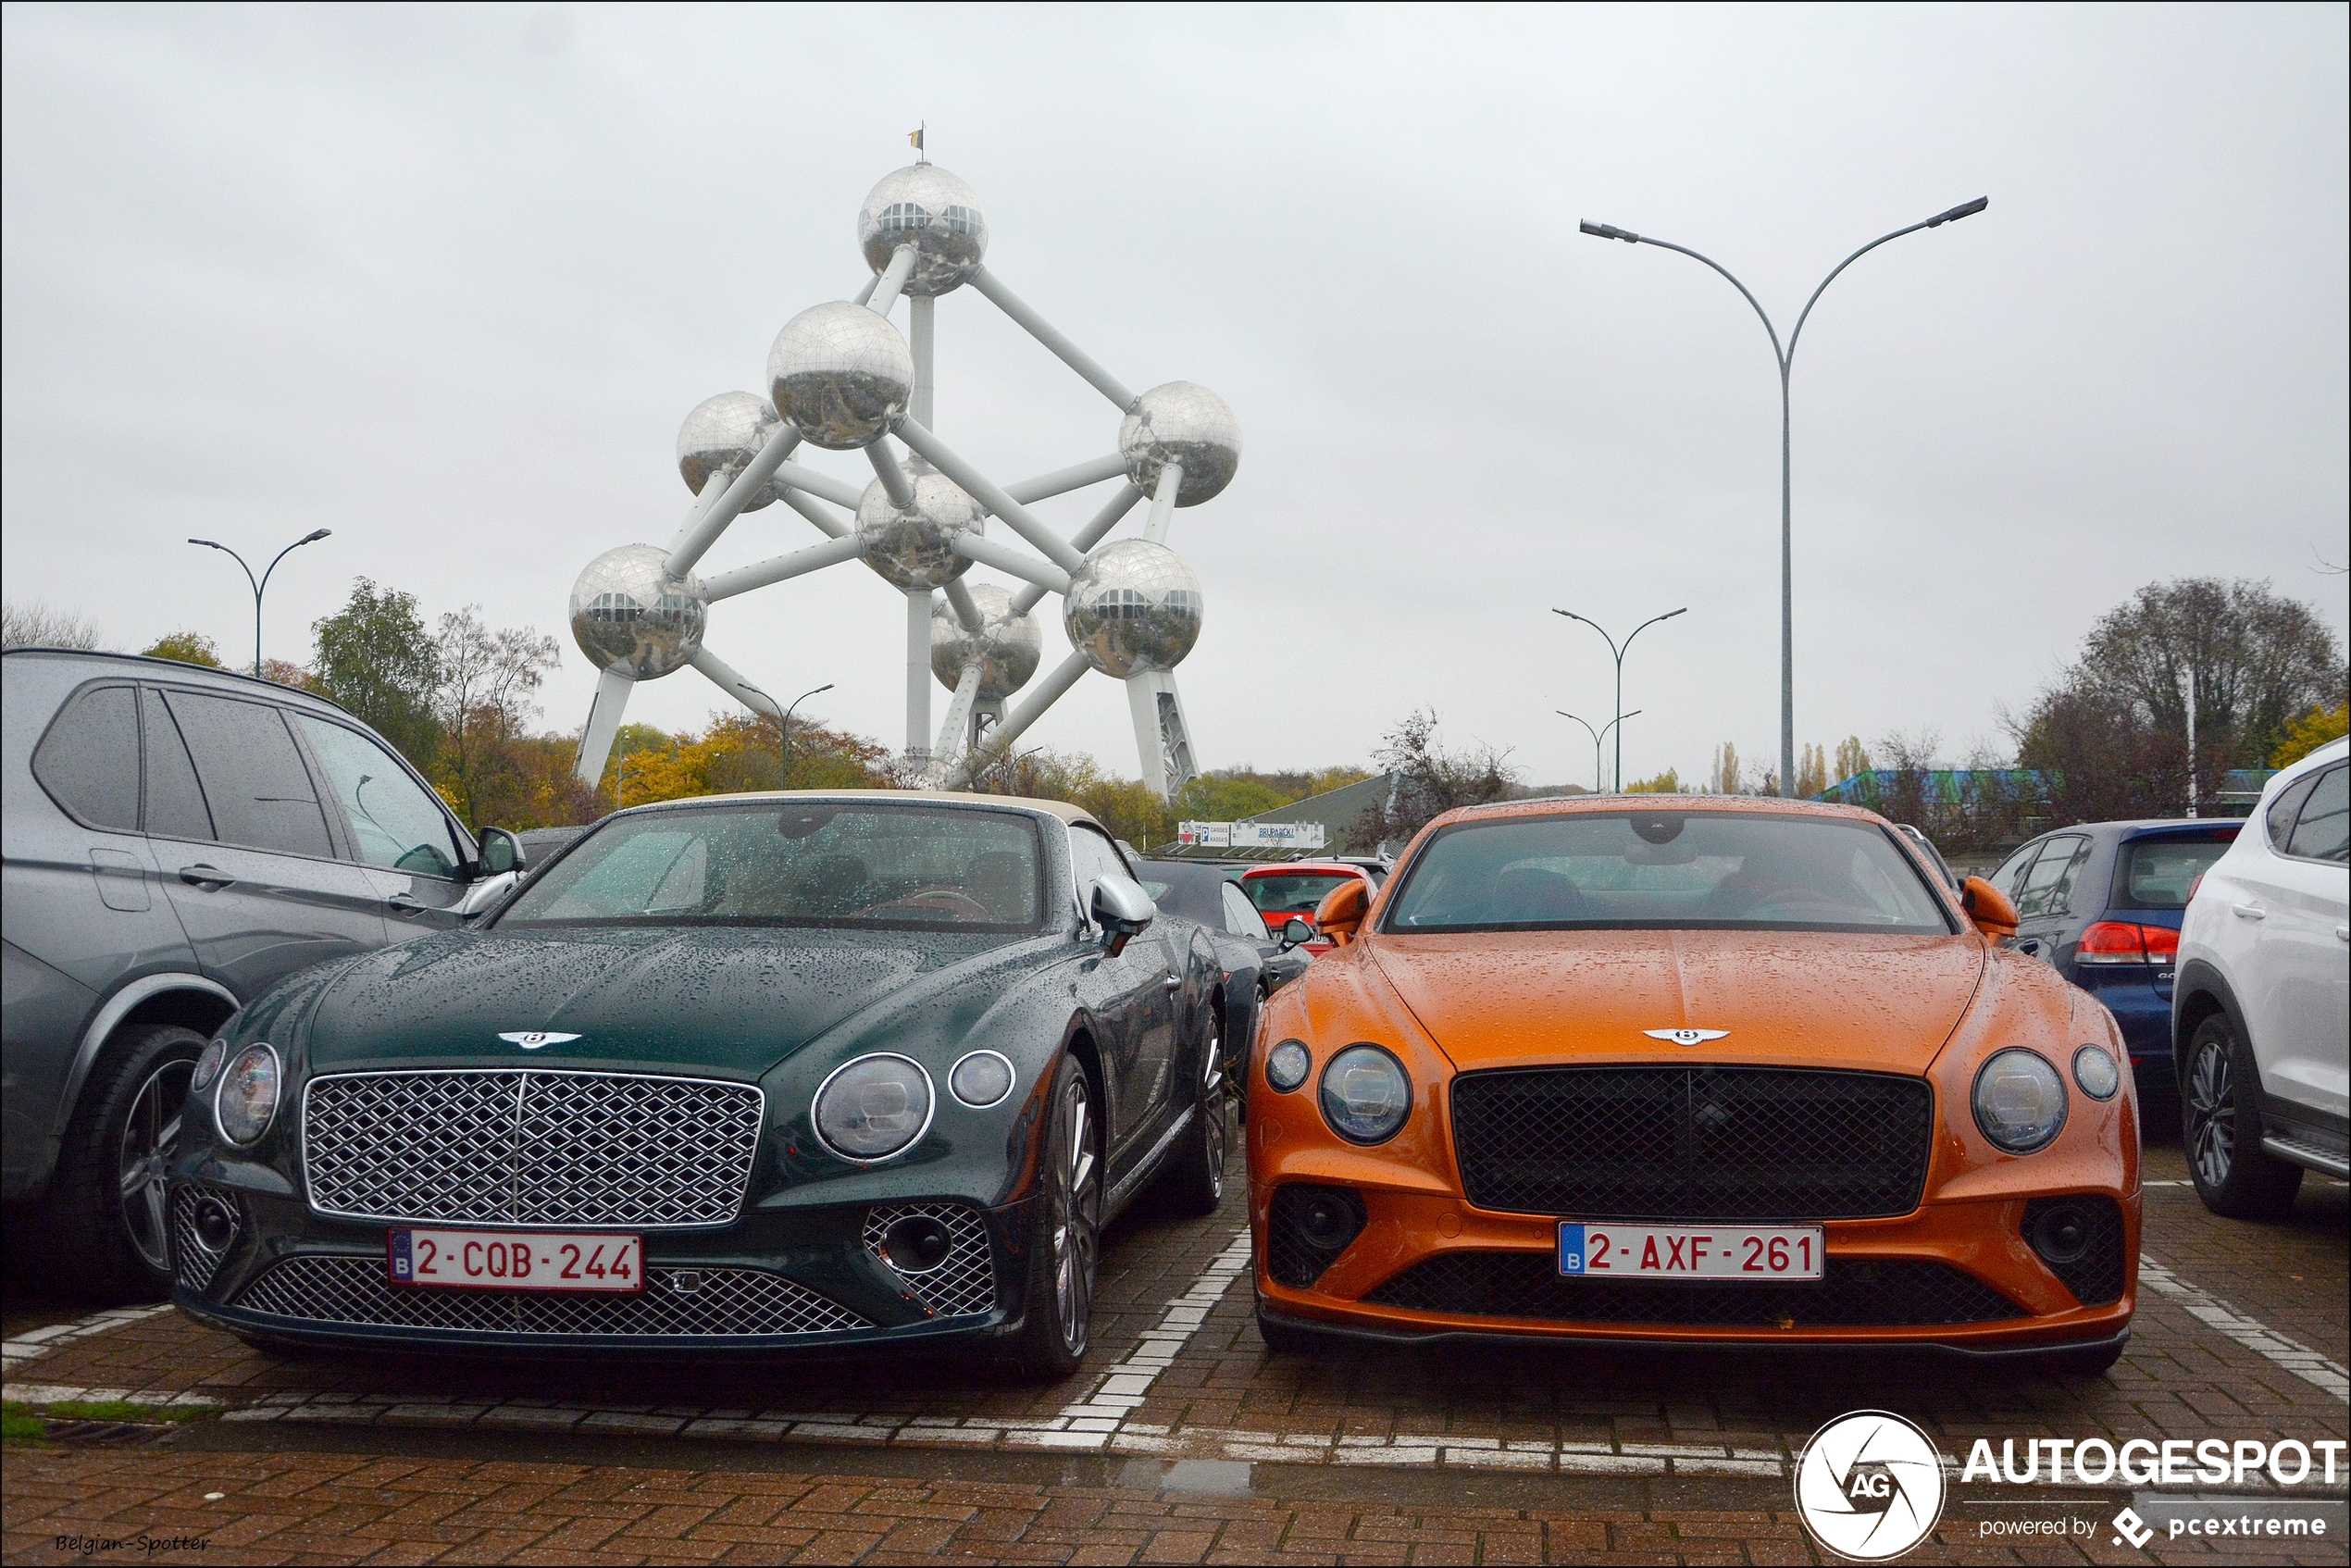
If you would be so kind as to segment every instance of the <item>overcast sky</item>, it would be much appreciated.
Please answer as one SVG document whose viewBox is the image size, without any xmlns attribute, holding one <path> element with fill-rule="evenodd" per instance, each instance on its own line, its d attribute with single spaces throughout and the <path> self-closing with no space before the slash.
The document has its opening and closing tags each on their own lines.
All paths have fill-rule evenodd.
<svg viewBox="0 0 2351 1568">
<path fill-rule="evenodd" d="M 1794 372 L 1797 735 L 1808 741 L 1934 728 L 1956 754 L 2063 665 L 2094 618 L 2146 581 L 2192 573 L 2267 578 L 2344 629 L 2346 497 L 2346 12 L 2343 6 L 1810 9 L 754 8 L 151 9 L 9 5 L 0 18 L 6 591 L 87 614 L 120 647 L 189 627 L 249 657 L 251 601 L 232 562 L 180 541 L 203 534 L 264 555 L 317 525 L 335 535 L 288 558 L 268 593 L 267 651 L 297 658 L 358 574 L 563 638 L 544 723 L 575 730 L 594 678 L 564 628 L 571 579 L 602 549 L 670 538 L 690 498 L 672 458 L 678 422 L 704 395 L 763 386 L 767 343 L 790 315 L 861 286 L 854 214 L 925 120 L 932 158 L 972 182 L 990 222 L 989 268 L 1130 385 L 1197 380 L 1236 408 L 1246 453 L 1227 492 L 1178 516 L 1170 541 L 1204 580 L 1207 626 L 1179 677 L 1203 765 L 1311 765 L 1364 758 L 1399 715 L 1433 705 L 1449 740 L 1500 744 L 1533 781 L 1592 780 L 1591 742 L 1553 709 L 1607 715 L 1612 667 L 1598 636 L 1549 613 L 1565 605 L 1618 629 L 1684 604 L 1628 661 L 1626 774 L 1702 773 L 1716 741 L 1776 756 L 1779 627 L 1776 375 L 1761 327 L 1728 283 L 1686 257 L 1578 236 L 1583 217 L 1693 245 L 1741 275 L 1785 330 L 1818 279 L 1859 243 L 1982 193 L 1990 211 L 1874 251 L 1837 281 L 1808 324 Z M 853 562 L 716 606 L 708 644 L 772 692 L 837 683 L 809 712 L 903 743 L 902 600 Z M 1112 451 L 1116 412 L 968 289 L 939 305 L 938 429 L 1001 482 Z M 1031 734 L 1136 771 L 1124 694 L 1089 676 Z M 703 565 L 718 571 L 818 540 L 782 505 L 741 519 Z M 726 699 L 690 669 L 638 689 L 630 717 L 696 726 Z M 1039 506 L 1072 529 L 1106 491 Z M 862 484 L 859 454 L 811 459 Z"/>
</svg>

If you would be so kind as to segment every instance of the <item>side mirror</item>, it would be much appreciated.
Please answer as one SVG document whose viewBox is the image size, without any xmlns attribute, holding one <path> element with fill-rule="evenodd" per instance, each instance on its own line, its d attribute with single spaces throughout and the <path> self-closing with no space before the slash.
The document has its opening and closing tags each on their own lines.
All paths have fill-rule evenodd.
<svg viewBox="0 0 2351 1568">
<path fill-rule="evenodd" d="M 1089 902 L 1091 916 L 1105 933 L 1110 955 L 1117 956 L 1132 938 L 1147 928 L 1156 916 L 1156 905 L 1138 882 L 1123 876 L 1105 876 L 1094 881 Z"/>
<path fill-rule="evenodd" d="M 1337 946 L 1345 946 L 1355 938 L 1366 915 L 1370 901 L 1367 884 L 1360 880 L 1350 880 L 1328 892 L 1318 904 L 1313 919 L 1315 927 Z"/>
<path fill-rule="evenodd" d="M 1963 909 L 1978 930 L 1989 940 L 1999 941 L 2014 938 L 2018 923 L 2017 912 L 2009 899 L 1992 884 L 1981 877 L 1970 876 L 1964 881 L 1960 893 L 1960 902 Z"/>
<path fill-rule="evenodd" d="M 492 827 L 483 829 L 479 836 L 479 873 L 484 878 L 526 869 L 527 859 L 523 844 L 514 833 L 504 828 Z"/>
<path fill-rule="evenodd" d="M 1311 940 L 1314 934 L 1313 929 L 1305 919 L 1292 915 L 1282 927 L 1279 951 L 1287 952 Z"/>
</svg>

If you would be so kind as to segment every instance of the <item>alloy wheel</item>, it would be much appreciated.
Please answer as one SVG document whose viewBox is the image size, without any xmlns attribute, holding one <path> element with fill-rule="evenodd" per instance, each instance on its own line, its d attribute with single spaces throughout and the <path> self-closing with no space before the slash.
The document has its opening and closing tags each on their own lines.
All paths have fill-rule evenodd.
<svg viewBox="0 0 2351 1568">
<path fill-rule="evenodd" d="M 1089 1332 L 1091 1297 L 1094 1287 L 1100 1207 L 1100 1166 L 1093 1151 L 1090 1107 L 1084 1074 L 1074 1071 L 1055 1108 L 1060 1123 L 1056 1165 L 1051 1175 L 1048 1201 L 1052 1257 L 1056 1325 L 1064 1347 L 1074 1354 L 1084 1350 Z"/>
<path fill-rule="evenodd" d="M 180 1060 L 162 1063 L 141 1085 L 127 1114 L 118 1152 L 120 1213 L 125 1230 L 143 1260 L 159 1273 L 168 1273 L 169 1258 L 166 1172 L 180 1132 L 182 1111 L 194 1068 L 192 1061 Z"/>
<path fill-rule="evenodd" d="M 2191 1067 L 2186 1099 L 2188 1155 L 2208 1189 L 2216 1190 L 2227 1185 L 2233 1158 L 2236 1117 L 2227 1041 L 2208 1039 L 2199 1049 Z"/>
<path fill-rule="evenodd" d="M 1225 1070 L 1221 1047 L 1221 1035 L 1213 1022 L 1209 1028 L 1206 1044 L 1207 1064 L 1200 1113 L 1206 1118 L 1206 1155 L 1212 1188 L 1219 1200 L 1222 1196 L 1226 1151 L 1225 1109 L 1227 1093 Z"/>
</svg>

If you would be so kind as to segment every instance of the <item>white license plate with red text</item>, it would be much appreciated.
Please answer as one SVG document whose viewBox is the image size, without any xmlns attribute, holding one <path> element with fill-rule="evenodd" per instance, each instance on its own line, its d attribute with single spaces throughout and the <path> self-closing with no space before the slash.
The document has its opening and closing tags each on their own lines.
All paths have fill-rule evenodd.
<svg viewBox="0 0 2351 1568">
<path fill-rule="evenodd" d="M 551 1290 L 634 1291 L 642 1288 L 641 1241 L 638 1235 L 501 1232 L 442 1229 L 394 1229 L 388 1234 L 389 1265 L 392 1282 L 398 1285 Z"/>
<path fill-rule="evenodd" d="M 1821 1226 L 1737 1226 L 1671 1227 L 1561 1222 L 1559 1233 L 1559 1270 L 1563 1276 L 1654 1280 L 1816 1280 L 1822 1277 L 1825 1257 Z"/>
</svg>

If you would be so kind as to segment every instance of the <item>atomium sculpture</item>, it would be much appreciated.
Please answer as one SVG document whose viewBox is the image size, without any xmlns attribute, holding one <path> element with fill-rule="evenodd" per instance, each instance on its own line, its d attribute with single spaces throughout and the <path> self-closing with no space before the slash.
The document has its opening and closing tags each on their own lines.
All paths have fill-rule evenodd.
<svg viewBox="0 0 2351 1568">
<path fill-rule="evenodd" d="M 1165 542 L 1174 510 L 1210 501 L 1232 480 L 1241 447 L 1234 413 L 1213 392 L 1177 380 L 1135 394 L 1039 317 L 983 265 L 989 230 L 973 191 L 958 177 L 926 161 L 887 175 L 869 193 L 857 218 L 858 242 L 872 278 L 856 298 L 815 305 L 787 321 L 769 350 L 767 393 L 720 392 L 689 413 L 677 440 L 678 468 L 696 498 L 667 548 L 633 544 L 603 553 L 579 576 L 569 601 L 573 636 L 601 673 L 576 768 L 591 788 L 601 778 L 633 685 L 690 666 L 753 711 L 778 716 L 777 702 L 704 646 L 711 604 L 838 564 L 859 559 L 906 598 L 907 753 L 931 785 L 964 785 L 1092 669 L 1126 683 L 1145 783 L 1163 798 L 1197 773 L 1174 670 L 1198 641 L 1204 606 L 1198 579 Z M 935 301 L 968 283 L 1119 407 L 1116 453 L 1008 486 L 998 486 L 934 431 L 932 373 Z M 822 542 L 705 579 L 694 569 L 731 522 L 780 500 L 827 536 Z M 1031 504 L 1115 479 L 1119 488 L 1088 523 L 1065 539 L 1028 510 Z M 1059 593 L 1071 653 L 1008 712 L 1004 704 L 1036 678 L 1044 651 L 1036 605 Z M 789 459 L 800 445 L 865 453 L 874 477 L 860 485 Z M 1151 502 L 1140 537 L 1104 541 L 1146 496 Z M 954 694 L 935 738 L 930 726 L 932 679 Z M 1020 579 L 1014 591 L 966 578 L 976 564 Z M 988 537 L 989 518 L 1001 519 L 1027 549 Z M 902 336 L 890 317 L 903 295 L 909 329 Z"/>
</svg>

